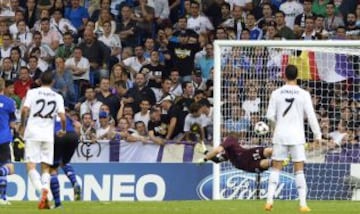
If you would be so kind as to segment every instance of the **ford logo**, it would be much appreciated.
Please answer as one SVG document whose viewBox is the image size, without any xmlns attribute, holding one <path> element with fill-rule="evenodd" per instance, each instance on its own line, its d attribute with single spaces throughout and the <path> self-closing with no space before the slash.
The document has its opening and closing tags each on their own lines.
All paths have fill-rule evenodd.
<svg viewBox="0 0 360 214">
<path fill-rule="evenodd" d="M 250 173 L 242 171 L 243 170 L 233 169 L 235 170 L 225 171 L 220 174 L 220 199 L 226 200 L 239 199 L 251 199 L 255 198 L 256 192 L 256 173 Z M 291 174 L 284 172 L 280 172 L 279 184 L 275 193 L 275 198 L 280 199 L 296 199 L 298 195 L 295 182 L 295 177 Z M 211 175 L 201 180 L 197 187 L 197 193 L 200 199 L 208 200 L 212 200 L 212 190 L 213 176 Z M 260 198 L 263 199 L 267 197 L 267 190 L 269 175 L 269 171 L 264 171 L 266 172 L 261 173 L 260 186 Z"/>
</svg>

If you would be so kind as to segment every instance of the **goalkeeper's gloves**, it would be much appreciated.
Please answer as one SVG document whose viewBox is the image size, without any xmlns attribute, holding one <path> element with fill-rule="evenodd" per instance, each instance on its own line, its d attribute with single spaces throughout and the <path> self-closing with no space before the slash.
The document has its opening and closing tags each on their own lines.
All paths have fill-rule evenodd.
<svg viewBox="0 0 360 214">
<path fill-rule="evenodd" d="M 201 165 L 207 162 L 207 159 L 205 158 L 201 158 L 197 160 L 197 164 Z"/>
</svg>

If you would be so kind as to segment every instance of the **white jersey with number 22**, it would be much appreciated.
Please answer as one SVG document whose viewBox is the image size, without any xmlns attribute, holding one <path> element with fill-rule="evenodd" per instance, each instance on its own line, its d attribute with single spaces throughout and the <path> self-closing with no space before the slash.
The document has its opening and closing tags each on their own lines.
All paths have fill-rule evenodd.
<svg viewBox="0 0 360 214">
<path fill-rule="evenodd" d="M 320 129 L 314 110 L 310 94 L 308 92 L 296 85 L 285 85 L 272 92 L 270 99 L 266 117 L 270 120 L 276 123 L 276 124 L 273 136 L 273 144 L 292 145 L 301 144 L 305 143 L 304 121 L 306 117 L 310 125 L 311 129 L 314 134 L 315 139 L 321 139 L 321 133 Z"/>
<path fill-rule="evenodd" d="M 61 95 L 60 95 L 48 87 L 39 87 L 28 91 L 24 103 L 24 107 L 28 107 L 30 109 L 27 123 L 24 134 L 24 139 L 34 141 L 48 141 L 52 142 L 54 137 L 54 124 L 55 118 L 58 113 L 65 113 L 64 106 L 64 101 Z"/>
</svg>

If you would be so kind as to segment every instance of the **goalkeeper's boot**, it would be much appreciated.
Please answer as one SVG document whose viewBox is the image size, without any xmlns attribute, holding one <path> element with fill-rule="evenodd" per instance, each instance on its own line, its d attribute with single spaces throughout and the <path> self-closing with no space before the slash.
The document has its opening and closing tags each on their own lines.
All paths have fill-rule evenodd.
<svg viewBox="0 0 360 214">
<path fill-rule="evenodd" d="M 48 190 L 44 188 L 43 190 L 42 188 L 42 191 L 40 201 L 38 205 L 38 209 L 50 209 L 50 205 L 48 199 L 48 195 L 49 191 Z"/>
<path fill-rule="evenodd" d="M 300 212 L 304 213 L 305 212 L 309 212 L 312 210 L 307 206 L 302 206 L 299 208 Z"/>
<path fill-rule="evenodd" d="M 78 184 L 74 186 L 74 200 L 76 201 L 80 201 L 81 199 L 81 188 Z"/>
<path fill-rule="evenodd" d="M 266 203 L 264 208 L 266 212 L 267 211 L 272 211 L 272 206 L 273 208 L 272 204 L 268 203 Z"/>
</svg>

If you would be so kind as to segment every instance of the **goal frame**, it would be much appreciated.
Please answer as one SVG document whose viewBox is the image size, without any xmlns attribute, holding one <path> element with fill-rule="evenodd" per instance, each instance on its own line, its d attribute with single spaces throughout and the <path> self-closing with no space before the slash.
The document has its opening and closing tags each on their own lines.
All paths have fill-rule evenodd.
<svg viewBox="0 0 360 214">
<path fill-rule="evenodd" d="M 219 145 L 221 141 L 221 86 L 221 48 L 234 46 L 241 47 L 286 47 L 290 48 L 309 47 L 326 47 L 330 48 L 347 47 L 360 47 L 360 40 L 318 40 L 314 41 L 296 40 L 260 40 L 262 41 L 254 40 L 215 40 L 214 43 L 214 101 L 213 108 L 214 112 L 213 125 L 214 130 L 213 137 L 213 146 L 215 147 Z M 220 200 L 220 164 L 213 164 L 213 190 L 212 194 L 213 200 Z"/>
</svg>

